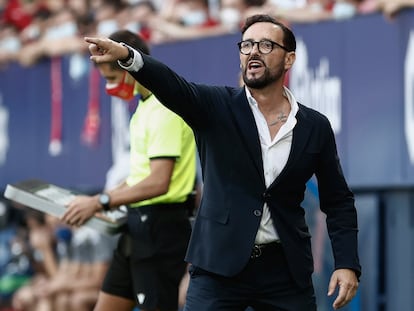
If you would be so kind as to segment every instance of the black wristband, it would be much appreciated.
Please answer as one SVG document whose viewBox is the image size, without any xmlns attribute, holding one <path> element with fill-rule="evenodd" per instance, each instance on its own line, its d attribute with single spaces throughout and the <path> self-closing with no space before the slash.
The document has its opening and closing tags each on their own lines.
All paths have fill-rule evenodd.
<svg viewBox="0 0 414 311">
<path fill-rule="evenodd" d="M 132 49 L 126 44 L 122 42 L 120 44 L 124 46 L 128 49 L 128 56 L 126 58 L 118 60 L 122 63 L 125 64 L 130 64 L 128 65 L 132 64 L 133 59 L 134 57 L 134 53 Z"/>
</svg>

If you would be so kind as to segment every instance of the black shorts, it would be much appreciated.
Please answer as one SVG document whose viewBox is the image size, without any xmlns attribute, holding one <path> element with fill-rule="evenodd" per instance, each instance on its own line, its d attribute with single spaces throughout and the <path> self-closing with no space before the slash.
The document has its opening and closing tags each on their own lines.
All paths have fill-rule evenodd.
<svg viewBox="0 0 414 311">
<path fill-rule="evenodd" d="M 103 292 L 137 301 L 138 308 L 147 309 L 172 310 L 178 309 L 178 290 L 180 282 L 186 271 L 186 265 L 184 258 L 191 232 L 191 228 L 187 212 L 183 213 L 170 210 L 166 212 L 162 209 L 139 209 L 135 208 L 129 210 L 128 219 L 128 232 L 123 233 L 120 238 L 102 287 Z"/>
</svg>

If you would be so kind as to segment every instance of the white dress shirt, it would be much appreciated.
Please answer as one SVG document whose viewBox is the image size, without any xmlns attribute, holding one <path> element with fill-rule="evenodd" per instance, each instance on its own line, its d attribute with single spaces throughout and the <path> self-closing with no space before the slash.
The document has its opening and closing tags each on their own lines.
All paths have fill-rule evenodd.
<svg viewBox="0 0 414 311">
<path fill-rule="evenodd" d="M 263 163 L 263 167 L 266 187 L 269 187 L 273 181 L 277 178 L 287 163 L 292 143 L 293 131 L 297 121 L 295 116 L 299 108 L 296 100 L 287 87 L 284 87 L 285 94 L 291 106 L 291 110 L 287 119 L 273 139 L 271 138 L 268 126 L 265 118 L 258 107 L 256 100 L 252 96 L 247 87 L 246 89 L 246 95 L 253 113 L 258 131 L 261 145 Z M 266 244 L 278 240 L 279 236 L 273 224 L 269 209 L 266 203 L 264 205 L 260 226 L 255 239 L 255 244 Z"/>
</svg>

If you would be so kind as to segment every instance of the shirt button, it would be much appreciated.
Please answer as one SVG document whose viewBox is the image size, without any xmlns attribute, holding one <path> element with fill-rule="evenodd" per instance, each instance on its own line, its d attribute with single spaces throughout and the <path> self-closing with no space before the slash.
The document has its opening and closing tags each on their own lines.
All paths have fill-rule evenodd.
<svg viewBox="0 0 414 311">
<path fill-rule="evenodd" d="M 262 214 L 263 213 L 259 210 L 254 210 L 254 215 L 258 217 L 260 217 Z"/>
</svg>

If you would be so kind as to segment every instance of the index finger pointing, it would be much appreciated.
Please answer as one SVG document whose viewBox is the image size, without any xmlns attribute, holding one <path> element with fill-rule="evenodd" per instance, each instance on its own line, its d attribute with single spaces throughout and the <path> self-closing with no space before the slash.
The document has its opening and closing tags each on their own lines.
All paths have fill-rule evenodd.
<svg viewBox="0 0 414 311">
<path fill-rule="evenodd" d="M 88 43 L 95 44 L 97 44 L 99 40 L 99 38 L 93 37 L 84 37 L 84 41 Z"/>
</svg>

